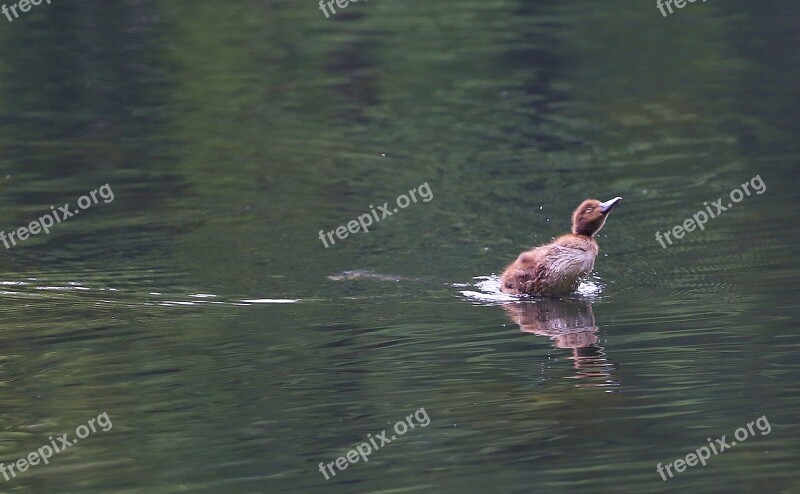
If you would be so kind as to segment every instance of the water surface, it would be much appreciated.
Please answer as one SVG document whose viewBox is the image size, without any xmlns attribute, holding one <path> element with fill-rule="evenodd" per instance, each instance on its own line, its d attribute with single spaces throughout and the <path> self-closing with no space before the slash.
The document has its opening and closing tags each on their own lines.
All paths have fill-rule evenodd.
<svg viewBox="0 0 800 494">
<path fill-rule="evenodd" d="M 797 275 L 795 185 L 799 160 L 797 4 L 732 1 L 689 4 L 665 20 L 653 5 L 499 1 L 353 3 L 327 20 L 313 2 L 122 1 L 110 4 L 87 0 L 43 5 L 0 29 L 4 49 L 0 64 L 0 227 L 7 233 L 107 183 L 115 200 L 97 205 L 5 251 L 0 261 L 0 291 L 4 309 L 0 335 L 0 463 L 9 464 L 106 411 L 113 425 L 1 484 L 17 492 L 795 492 L 798 481 Z M 596 271 L 575 296 L 551 300 L 509 300 L 497 295 L 490 282 L 520 251 L 568 231 L 570 212 L 583 198 L 624 196 L 600 236 Z M 768 417 L 772 432 L 760 434 L 664 482 L 655 470 L 763 416 Z M 328 480 L 317 469 L 423 407 L 431 419 Z M 758 175 L 767 187 L 663 249 L 655 238 Z M 433 199 L 417 202 L 327 248 L 318 237 L 426 183 Z"/>
</svg>

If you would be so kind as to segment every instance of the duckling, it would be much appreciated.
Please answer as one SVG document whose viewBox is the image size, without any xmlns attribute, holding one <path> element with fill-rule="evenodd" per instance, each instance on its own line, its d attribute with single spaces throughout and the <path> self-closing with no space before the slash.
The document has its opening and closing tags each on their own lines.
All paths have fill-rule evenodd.
<svg viewBox="0 0 800 494">
<path fill-rule="evenodd" d="M 516 260 L 506 268 L 501 278 L 501 289 L 504 293 L 521 295 L 522 294 L 558 296 L 570 293 L 577 289 L 581 279 L 592 271 L 598 251 L 598 246 L 593 237 L 604 225 L 610 211 L 621 201 L 623 197 L 616 197 L 603 203 L 595 199 L 584 200 L 572 214 L 572 233 L 561 236 L 551 243 L 539 246 L 520 254 Z"/>
</svg>

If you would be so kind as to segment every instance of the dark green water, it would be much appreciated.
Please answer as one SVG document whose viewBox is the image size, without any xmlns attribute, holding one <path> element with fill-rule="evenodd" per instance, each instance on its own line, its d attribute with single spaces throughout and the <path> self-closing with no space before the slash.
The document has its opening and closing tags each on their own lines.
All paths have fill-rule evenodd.
<svg viewBox="0 0 800 494">
<path fill-rule="evenodd" d="M 587 492 L 799 492 L 798 256 L 800 211 L 796 208 L 800 125 L 800 6 L 795 2 L 694 2 L 664 19 L 651 2 L 459 1 L 361 1 L 326 19 L 313 1 L 56 1 L 35 7 L 11 24 L 0 18 L 0 227 L 7 233 L 107 183 L 115 196 L 31 238 L 0 251 L 0 384 L 0 462 L 7 465 L 105 412 L 113 424 L 0 485 L 5 492 Z M 568 231 L 570 211 L 585 197 L 625 197 L 598 238 L 601 250 L 593 277 L 569 299 L 511 303 L 495 296 L 492 278 L 523 249 Z M 672 462 L 765 415 L 771 428 L 663 482 L 655 466 Z M 665 249 L 654 238 L 758 175 L 766 186 Z M 328 480 L 317 469 L 422 408 L 430 419 Z M 318 237 L 427 182 L 432 196 L 326 248 Z"/>
</svg>

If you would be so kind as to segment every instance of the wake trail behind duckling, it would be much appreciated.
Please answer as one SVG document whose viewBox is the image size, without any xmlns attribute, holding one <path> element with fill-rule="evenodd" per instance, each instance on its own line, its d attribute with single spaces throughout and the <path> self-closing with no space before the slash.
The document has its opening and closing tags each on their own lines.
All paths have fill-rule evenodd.
<svg viewBox="0 0 800 494">
<path fill-rule="evenodd" d="M 492 305 L 535 298 L 527 295 L 520 296 L 508 294 L 501 292 L 500 276 L 495 274 L 485 276 L 480 276 L 473 278 L 474 283 L 456 283 L 452 285 L 457 288 L 476 288 L 477 290 L 461 290 L 459 293 L 467 299 L 480 305 Z M 596 278 L 589 278 L 581 282 L 577 290 L 568 296 L 576 296 L 586 298 L 596 298 L 600 296 L 605 286 Z"/>
</svg>

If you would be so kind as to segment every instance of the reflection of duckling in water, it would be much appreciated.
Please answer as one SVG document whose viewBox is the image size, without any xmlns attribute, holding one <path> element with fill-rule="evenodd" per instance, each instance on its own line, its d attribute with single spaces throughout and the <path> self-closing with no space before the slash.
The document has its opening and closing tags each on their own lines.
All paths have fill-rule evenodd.
<svg viewBox="0 0 800 494">
<path fill-rule="evenodd" d="M 501 277 L 501 289 L 504 293 L 515 294 L 550 295 L 564 295 L 574 291 L 578 287 L 580 280 L 592 271 L 599 248 L 593 237 L 603 226 L 611 210 L 622 200 L 620 196 L 603 203 L 593 199 L 586 199 L 572 214 L 572 233 L 560 237 L 551 243 L 536 247 L 520 254 L 514 263 L 508 266 Z"/>
<path fill-rule="evenodd" d="M 591 306 L 588 302 L 581 300 L 563 300 L 546 298 L 531 302 L 519 302 L 507 303 L 502 306 L 513 322 L 519 325 L 522 331 L 550 338 L 556 348 L 572 349 L 572 359 L 579 378 L 604 378 L 604 383 L 588 386 L 619 386 L 612 378 L 611 372 L 615 369 L 615 365 L 608 362 L 604 348 L 598 345 L 597 328 Z"/>
</svg>

